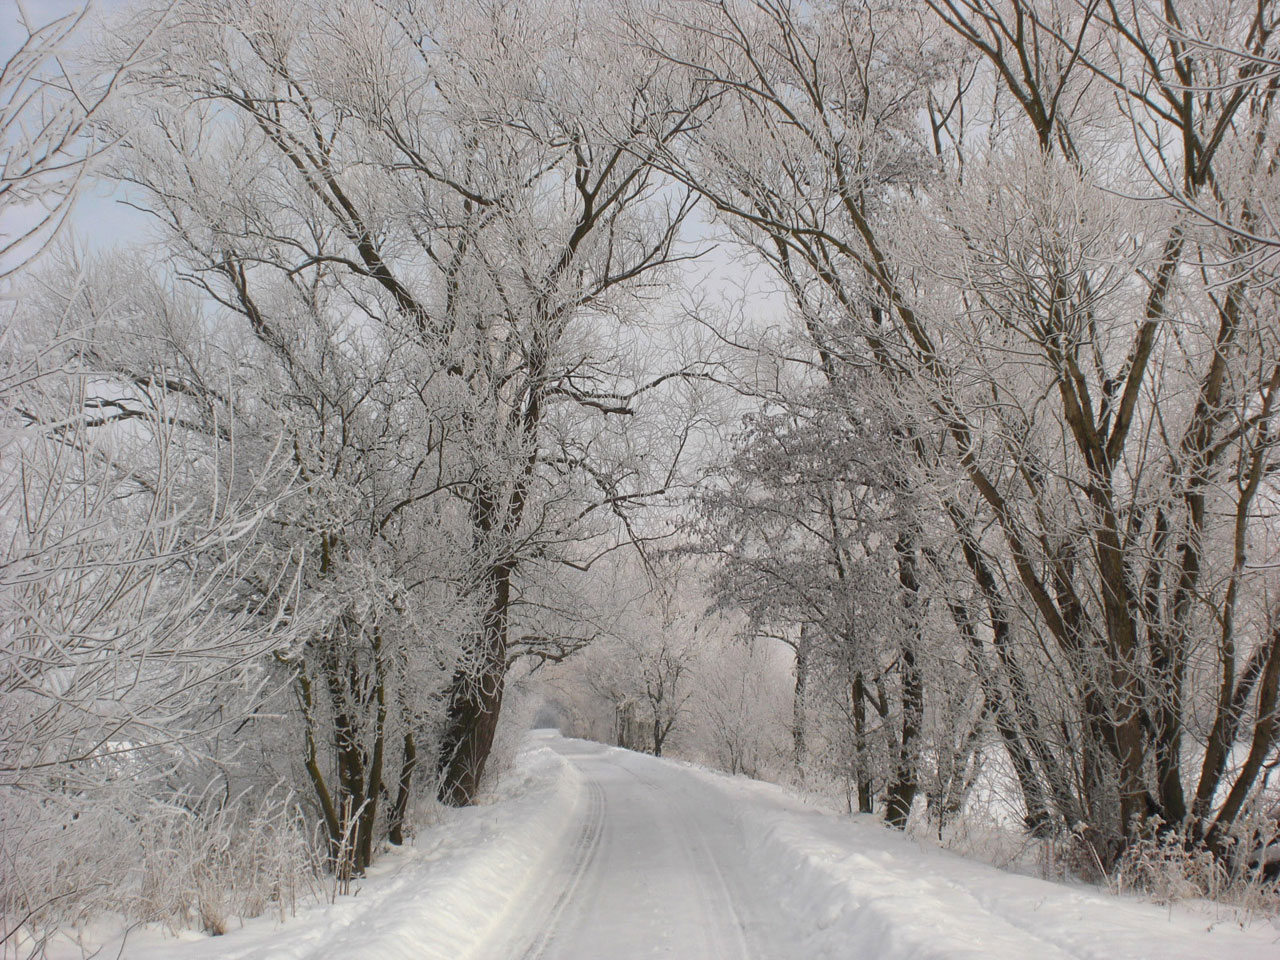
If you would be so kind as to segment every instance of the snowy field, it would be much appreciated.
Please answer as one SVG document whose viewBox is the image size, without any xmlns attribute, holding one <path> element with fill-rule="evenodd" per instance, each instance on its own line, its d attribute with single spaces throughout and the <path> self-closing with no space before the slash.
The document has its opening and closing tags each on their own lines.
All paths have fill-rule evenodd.
<svg viewBox="0 0 1280 960">
<path fill-rule="evenodd" d="M 1009 958 L 1119 960 L 1126 958 L 1268 960 L 1280 956 L 1280 926 L 1263 920 L 1244 930 L 1187 907 L 1163 907 L 1109 896 L 1086 887 L 1051 883 L 1000 871 L 894 834 L 868 818 L 850 818 L 817 809 L 780 788 L 541 731 L 530 735 L 492 803 L 448 813 L 445 822 L 424 831 L 413 848 L 384 855 L 354 895 L 311 907 L 284 925 L 264 917 L 218 938 L 136 929 L 122 944 L 108 941 L 101 955 L 136 960 L 307 960 L 342 958 L 437 960 L 528 958 L 591 960 L 601 957 L 752 958 L 756 960 Z M 50 953 L 59 960 L 81 954 L 66 943 Z"/>
</svg>

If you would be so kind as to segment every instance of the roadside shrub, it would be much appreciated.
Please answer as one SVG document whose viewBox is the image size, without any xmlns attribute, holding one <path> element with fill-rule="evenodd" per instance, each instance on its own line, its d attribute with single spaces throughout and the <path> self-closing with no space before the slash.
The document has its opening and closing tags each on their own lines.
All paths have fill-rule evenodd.
<svg viewBox="0 0 1280 960">
<path fill-rule="evenodd" d="M 227 932 L 236 921 L 274 912 L 282 919 L 292 915 L 300 902 L 320 896 L 324 866 L 293 794 L 279 786 L 255 797 L 248 791 L 232 796 L 207 790 L 197 794 L 180 792 L 164 803 L 121 784 L 107 795 L 29 796 L 14 790 L 0 795 L 0 919 L 3 923 L 0 959 L 39 957 L 51 931 L 71 931 L 100 916 L 115 914 L 126 923 L 161 922 L 172 930 L 195 927 L 215 935 Z"/>
</svg>

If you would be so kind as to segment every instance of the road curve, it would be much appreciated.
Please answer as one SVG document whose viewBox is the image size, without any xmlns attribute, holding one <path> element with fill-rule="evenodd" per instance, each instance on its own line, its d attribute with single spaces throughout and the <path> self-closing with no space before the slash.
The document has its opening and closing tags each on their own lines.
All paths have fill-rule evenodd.
<svg viewBox="0 0 1280 960">
<path fill-rule="evenodd" d="M 794 950 L 798 939 L 776 899 L 761 884 L 747 862 L 748 845 L 728 799 L 710 783 L 673 764 L 584 741 L 551 739 L 545 742 L 575 768 L 584 781 L 585 802 L 578 804 L 576 822 L 536 883 L 481 955 L 499 960 L 623 960 L 668 957 L 689 960 L 801 960 Z"/>
</svg>

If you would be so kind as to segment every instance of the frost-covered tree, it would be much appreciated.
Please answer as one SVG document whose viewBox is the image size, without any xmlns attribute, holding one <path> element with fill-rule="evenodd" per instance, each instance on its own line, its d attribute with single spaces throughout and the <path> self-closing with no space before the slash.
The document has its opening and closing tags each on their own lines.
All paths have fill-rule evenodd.
<svg viewBox="0 0 1280 960">
<path fill-rule="evenodd" d="M 600 623 L 599 633 L 582 655 L 554 672 L 552 682 L 578 701 L 585 716 L 607 717 L 616 745 L 662 755 L 670 737 L 686 725 L 695 695 L 696 665 L 704 651 L 699 636 L 700 621 L 690 592 L 695 584 L 681 564 L 668 561 L 656 565 L 620 559 L 611 564 L 612 584 L 598 587 L 612 592 L 612 615 Z"/>
<path fill-rule="evenodd" d="M 746 610 L 754 633 L 779 638 L 796 652 L 793 741 L 805 745 L 806 709 L 818 686 L 829 696 L 833 690 L 849 725 L 849 761 L 863 812 L 869 812 L 881 787 L 893 821 L 903 823 L 918 785 L 917 764 L 924 719 L 923 627 L 928 605 L 916 549 L 915 504 L 886 467 L 885 451 L 895 443 L 869 381 L 811 390 L 768 402 L 764 411 L 746 416 L 732 459 L 710 474 L 700 498 L 697 549 L 717 557 L 722 565 L 714 587 L 720 601 Z M 872 749 L 888 761 L 871 763 Z"/>
<path fill-rule="evenodd" d="M 885 468 L 934 496 L 927 537 L 911 537 L 912 552 L 961 558 L 974 586 L 954 622 L 983 651 L 971 663 L 1022 783 L 1030 821 L 1043 804 L 1058 823 L 1082 829 L 1107 859 L 1158 816 L 1221 848 L 1276 748 L 1274 710 L 1280 656 L 1269 614 L 1276 343 L 1267 319 L 1271 283 L 1240 246 L 1274 130 L 1269 72 L 1241 65 L 1241 49 L 1262 63 L 1272 36 L 1265 8 L 1190 2 L 1156 7 L 1012 2 L 932 3 L 933 18 L 903 17 L 900 5 L 694 4 L 684 14 L 689 47 L 667 40 L 668 55 L 722 94 L 721 109 L 668 162 L 788 284 L 801 328 L 828 377 L 873 369 L 893 402 L 899 442 Z"/>
<path fill-rule="evenodd" d="M 86 348 L 98 331 L 84 323 L 85 276 L 31 266 L 64 224 L 88 164 L 103 148 L 93 135 L 156 21 L 147 18 L 119 57 L 82 58 L 83 10 L 41 24 L 17 5 L 18 32 L 6 35 L 7 61 L 0 70 L 0 218 L 10 232 L 0 235 L 0 276 L 5 300 L 0 317 L 0 791 L 0 951 L 39 956 L 48 935 L 105 907 L 141 914 L 139 886 L 120 874 L 120 863 L 142 860 L 144 870 L 158 867 L 142 837 L 162 823 L 206 829 L 192 805 L 207 781 L 206 764 L 226 760 L 229 732 L 258 713 L 275 690 L 263 658 L 288 647 L 305 626 L 306 610 L 251 596 L 247 585 L 262 554 L 256 537 L 288 484 L 260 484 L 280 461 L 269 444 L 259 451 L 258 473 L 236 469 L 242 439 L 228 429 L 207 444 L 190 442 L 181 398 L 161 376 L 129 382 L 94 364 Z M 192 909 L 180 871 L 192 865 L 170 863 L 173 895 L 157 916 Z M 273 572 L 276 597 L 295 592 L 287 563 Z M 290 828 L 287 801 L 272 805 L 286 833 Z M 113 301 L 100 306 L 113 315 L 130 305 Z"/>
<path fill-rule="evenodd" d="M 275 370 L 266 383 L 308 483 L 323 499 L 353 497 L 297 522 L 333 600 L 336 660 L 312 646 L 341 684 L 312 682 L 299 696 L 332 718 L 340 756 L 352 697 L 376 731 L 385 704 L 362 659 L 383 657 L 377 622 L 406 615 L 383 578 L 438 587 L 461 613 L 409 631 L 438 630 L 451 646 L 443 714 L 428 748 L 443 800 L 469 803 L 478 787 L 500 710 L 504 676 L 515 651 L 511 625 L 519 601 L 542 567 L 589 564 L 629 502 L 667 485 L 667 467 L 628 448 L 622 424 L 642 412 L 665 377 L 619 356 L 610 341 L 624 334 L 645 290 L 659 281 L 690 203 L 688 192 L 665 186 L 645 157 L 690 122 L 704 95 L 665 76 L 659 61 L 569 4 L 480 5 L 444 15 L 431 4 L 344 6 L 280 0 L 270 3 L 178 3 L 150 60 L 147 90 L 117 121 L 127 143 L 116 173 L 162 224 L 178 275 Z M 382 761 L 377 739 L 350 746 L 351 806 L 373 811 Z M 386 571 L 365 566 L 386 541 L 397 558 Z M 340 801 L 317 790 L 332 831 L 341 818 Z M 370 595 L 390 607 L 353 613 Z M 411 515 L 416 532 L 405 536 L 396 525 Z"/>
<path fill-rule="evenodd" d="M 278 451 L 259 449 L 253 470 L 244 468 L 238 434 L 229 429 L 206 444 L 189 442 L 181 398 L 160 376 L 127 384 L 91 361 L 85 345 L 98 332 L 83 324 L 74 304 L 42 292 L 28 280 L 21 306 L 10 309 L 0 355 L 0 497 L 4 550 L 0 558 L 0 698 L 4 705 L 0 739 L 0 832 L 3 839 L 5 937 L 39 941 L 39 931 L 104 903 L 123 908 L 132 891 L 113 892 L 120 857 L 133 857 L 139 831 L 162 817 L 185 789 L 202 789 L 200 764 L 225 759 L 229 731 L 260 711 L 275 691 L 265 658 L 290 648 L 307 625 L 308 608 L 292 601 L 298 588 L 292 564 L 272 565 L 272 589 L 264 595 L 251 587 L 264 555 L 259 536 L 289 487 L 276 482 Z M 85 295 L 85 285 L 76 284 L 72 299 Z M 129 309 L 117 301 L 106 310 Z"/>
<path fill-rule="evenodd" d="M 786 764 L 788 723 L 792 715 L 786 664 L 777 645 L 764 638 L 741 638 L 728 622 L 715 618 L 707 618 L 699 635 L 699 659 L 690 682 L 694 732 L 688 739 L 693 747 L 726 772 L 757 778 L 777 777 Z"/>
</svg>

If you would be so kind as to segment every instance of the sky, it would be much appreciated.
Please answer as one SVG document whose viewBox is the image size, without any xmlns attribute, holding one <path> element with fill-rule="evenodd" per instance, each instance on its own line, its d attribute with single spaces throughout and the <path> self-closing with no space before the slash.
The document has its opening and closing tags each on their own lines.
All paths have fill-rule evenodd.
<svg viewBox="0 0 1280 960">
<path fill-rule="evenodd" d="M 100 184 L 87 183 L 80 192 L 69 219 L 76 234 L 91 245 L 113 242 L 139 233 L 143 222 L 142 217 L 117 203 L 118 197 Z M 85 4 L 72 0 L 0 0 L 0 62 L 6 62 L 20 47 L 28 35 L 23 22 L 37 29 L 62 17 L 75 15 Z M 0 209 L 0 238 L 10 239 L 25 232 L 41 219 L 41 209 L 35 206 L 10 203 Z M 123 7 L 125 0 L 97 0 L 90 5 L 90 14 L 77 30 L 76 38 L 91 38 L 93 17 Z M 35 249 L 29 244 L 25 244 L 5 257 L 0 257 L 0 273 L 22 262 Z M 14 100 L 14 91 L 2 91 L 5 102 Z M 7 132 L 11 137 L 21 129 L 20 125 Z"/>
</svg>

